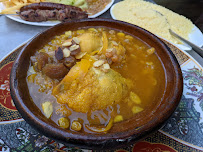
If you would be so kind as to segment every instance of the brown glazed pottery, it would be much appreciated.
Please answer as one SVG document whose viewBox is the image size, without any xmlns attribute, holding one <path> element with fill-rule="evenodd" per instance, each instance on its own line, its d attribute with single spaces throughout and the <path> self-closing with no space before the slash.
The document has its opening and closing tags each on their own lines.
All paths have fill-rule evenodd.
<svg viewBox="0 0 203 152">
<path fill-rule="evenodd" d="M 183 81 L 180 67 L 175 57 L 171 51 L 159 38 L 147 31 L 137 26 L 123 22 L 109 19 L 86 19 L 82 20 L 76 20 L 59 24 L 37 35 L 25 46 L 19 54 L 13 65 L 10 80 L 11 95 L 16 107 L 26 122 L 41 133 L 47 136 L 65 144 L 71 146 L 90 149 L 99 149 L 101 150 L 118 148 L 132 144 L 160 128 L 172 114 L 178 105 L 182 95 L 183 87 Z M 51 40 L 54 36 L 59 35 L 68 30 L 75 30 L 79 28 L 85 28 L 93 27 L 105 27 L 121 31 L 137 37 L 144 41 L 151 46 L 155 48 L 156 54 L 161 62 L 165 73 L 165 89 L 163 93 L 160 93 L 160 99 L 154 107 L 147 110 L 138 117 L 134 117 L 128 120 L 119 123 L 115 123 L 109 132 L 105 134 L 92 134 L 75 132 L 63 129 L 59 127 L 45 117 L 33 102 L 30 95 L 26 81 L 26 77 L 30 62 L 30 58 L 34 53 Z"/>
</svg>

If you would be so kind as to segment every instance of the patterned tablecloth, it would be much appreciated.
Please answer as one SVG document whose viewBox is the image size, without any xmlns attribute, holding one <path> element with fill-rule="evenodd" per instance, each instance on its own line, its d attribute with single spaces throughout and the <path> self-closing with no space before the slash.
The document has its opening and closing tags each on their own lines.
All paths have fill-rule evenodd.
<svg viewBox="0 0 203 152">
<path fill-rule="evenodd" d="M 182 98 L 178 107 L 176 111 L 164 126 L 163 128 L 147 137 L 142 141 L 138 142 L 131 146 L 120 149 L 114 150 L 121 152 L 127 151 L 142 152 L 173 152 L 177 151 L 184 152 L 196 152 L 203 151 L 203 81 L 203 77 L 202 68 L 192 57 L 170 44 L 166 42 L 166 43 L 171 49 L 177 58 L 181 66 L 182 71 L 184 79 L 184 89 Z M 81 149 L 74 147 L 68 147 L 64 145 L 46 137 L 36 131 L 24 121 L 19 113 L 15 107 L 10 95 L 9 80 L 10 73 L 13 62 L 21 47 L 13 51 L 13 52 L 0 62 L 0 151 L 23 152 L 53 152 L 76 151 L 93 151 Z"/>
</svg>

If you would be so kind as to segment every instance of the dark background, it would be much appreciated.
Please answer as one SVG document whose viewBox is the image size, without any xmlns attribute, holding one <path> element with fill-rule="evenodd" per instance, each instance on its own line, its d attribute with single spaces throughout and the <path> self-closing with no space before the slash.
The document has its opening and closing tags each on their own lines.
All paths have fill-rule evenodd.
<svg viewBox="0 0 203 152">
<path fill-rule="evenodd" d="M 171 10 L 188 18 L 203 32 L 203 0 L 154 0 L 154 2 L 167 8 Z"/>
</svg>

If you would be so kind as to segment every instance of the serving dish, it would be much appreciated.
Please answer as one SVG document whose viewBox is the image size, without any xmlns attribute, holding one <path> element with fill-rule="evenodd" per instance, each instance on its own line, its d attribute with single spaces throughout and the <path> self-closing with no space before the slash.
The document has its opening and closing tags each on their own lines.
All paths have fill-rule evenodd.
<svg viewBox="0 0 203 152">
<path fill-rule="evenodd" d="M 183 84 L 181 71 L 178 63 L 175 57 L 167 46 L 155 36 L 141 28 L 127 23 L 106 19 L 84 19 L 86 20 L 74 21 L 57 25 L 38 35 L 25 46 L 14 63 L 12 70 L 10 79 L 11 81 L 11 95 L 18 110 L 26 121 L 40 132 L 49 137 L 69 145 L 92 149 L 107 149 L 125 146 L 133 143 L 141 139 L 150 133 L 160 128 L 167 119 L 171 116 L 178 104 L 182 95 Z M 135 36 L 143 40 L 148 44 L 157 50 L 156 54 L 162 63 L 166 79 L 165 91 L 161 99 L 155 107 L 138 121 L 133 118 L 123 122 L 114 125 L 112 129 L 114 131 L 104 134 L 95 134 L 79 133 L 68 131 L 61 129 L 53 123 L 48 121 L 37 109 L 30 97 L 26 82 L 26 75 L 29 65 L 29 59 L 42 45 L 47 43 L 52 37 L 67 30 L 74 29 L 81 27 L 101 27 L 105 27 L 120 30 Z M 140 127 L 135 127 L 138 123 Z"/>
<path fill-rule="evenodd" d="M 23 20 L 17 15 L 7 15 L 5 16 L 17 22 L 26 24 L 30 25 L 39 26 L 53 26 L 62 22 L 58 21 L 54 21 L 38 22 L 31 22 Z M 104 9 L 97 13 L 88 17 L 89 18 L 95 18 L 101 15 L 107 11 L 112 5 L 114 2 L 114 0 L 111 0 L 110 3 L 105 6 Z"/>
</svg>

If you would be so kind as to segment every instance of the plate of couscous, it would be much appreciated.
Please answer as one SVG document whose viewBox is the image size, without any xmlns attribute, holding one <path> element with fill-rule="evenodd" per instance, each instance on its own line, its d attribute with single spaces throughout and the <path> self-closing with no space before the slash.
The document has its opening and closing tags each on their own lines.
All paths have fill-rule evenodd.
<svg viewBox="0 0 203 152">
<path fill-rule="evenodd" d="M 124 0 L 113 5 L 111 8 L 110 12 L 113 19 L 119 20 L 131 23 L 141 27 L 147 30 L 161 38 L 168 41 L 183 50 L 191 50 L 191 47 L 181 42 L 181 41 L 170 34 L 169 29 L 171 29 L 179 35 L 195 44 L 200 47 L 203 46 L 203 35 L 201 31 L 188 19 L 187 18 L 172 11 L 162 6 L 141 0 Z"/>
</svg>

